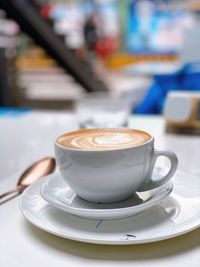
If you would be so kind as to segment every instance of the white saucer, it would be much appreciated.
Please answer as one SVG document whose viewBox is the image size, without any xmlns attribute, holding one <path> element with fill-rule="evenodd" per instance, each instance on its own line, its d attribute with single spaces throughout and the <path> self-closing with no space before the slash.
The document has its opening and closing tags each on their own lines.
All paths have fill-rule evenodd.
<svg viewBox="0 0 200 267">
<path fill-rule="evenodd" d="M 180 171 L 177 171 L 173 179 L 173 190 L 170 196 L 166 198 L 159 204 L 135 216 L 129 217 L 125 219 L 115 220 L 97 220 L 99 221 L 85 219 L 62 211 L 51 206 L 40 196 L 40 188 L 44 180 L 40 180 L 25 190 L 20 199 L 20 208 L 26 219 L 39 228 L 52 234 L 66 238 L 83 242 L 101 244 L 111 244 L 115 245 L 122 244 L 134 244 L 154 242 L 178 236 L 200 227 L 200 178 Z"/>
<path fill-rule="evenodd" d="M 55 207 L 63 211 L 82 217 L 90 219 L 117 219 L 124 218 L 130 216 L 135 215 L 145 210 L 150 208 L 158 203 L 168 195 L 172 192 L 172 183 L 168 183 L 156 189 L 149 191 L 143 192 L 139 192 L 134 195 L 126 200 L 121 202 L 109 204 L 97 204 L 85 201 L 77 196 L 66 183 L 63 179 L 59 173 L 55 173 L 48 176 L 44 181 L 41 187 L 41 194 L 44 199 L 50 204 Z M 156 174 L 159 176 L 159 171 L 157 170 Z"/>
</svg>

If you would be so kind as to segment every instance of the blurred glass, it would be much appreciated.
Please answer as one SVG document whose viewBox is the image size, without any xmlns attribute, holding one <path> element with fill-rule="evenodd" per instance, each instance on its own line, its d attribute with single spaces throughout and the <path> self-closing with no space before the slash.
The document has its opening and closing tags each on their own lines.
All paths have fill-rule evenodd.
<svg viewBox="0 0 200 267">
<path fill-rule="evenodd" d="M 122 127 L 127 127 L 131 108 L 129 103 L 123 100 L 118 99 L 107 94 L 100 94 L 92 93 L 92 94 L 77 101 L 76 106 L 77 119 L 79 124 L 79 128 L 89 128 Z"/>
</svg>

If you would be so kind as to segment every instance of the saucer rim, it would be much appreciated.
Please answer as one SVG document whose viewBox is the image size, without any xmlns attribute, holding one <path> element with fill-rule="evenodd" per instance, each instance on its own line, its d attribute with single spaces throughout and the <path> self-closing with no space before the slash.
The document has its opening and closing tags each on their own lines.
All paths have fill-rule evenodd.
<svg viewBox="0 0 200 267">
<path fill-rule="evenodd" d="M 30 223 L 35 226 L 39 229 L 58 237 L 71 240 L 89 244 L 102 245 L 112 245 L 116 246 L 123 245 L 129 245 L 148 244 L 163 241 L 181 236 L 191 232 L 199 228 L 200 226 L 200 219 L 198 222 L 198 219 L 193 222 L 195 225 L 185 229 L 186 230 L 182 230 L 183 227 L 178 230 L 177 232 L 168 234 L 167 232 L 162 236 L 158 236 L 150 238 L 146 238 L 134 240 L 125 240 L 127 241 L 121 240 L 112 240 L 92 238 L 87 238 L 87 236 L 83 237 L 72 235 L 67 234 L 63 233 L 59 233 L 58 231 L 48 229 L 48 227 L 43 226 L 40 224 L 31 219 L 29 216 L 25 215 L 25 213 L 21 207 L 21 204 L 20 206 L 20 210 L 24 218 Z"/>
<path fill-rule="evenodd" d="M 40 184 L 41 180 L 35 183 L 24 191 L 20 197 L 19 202 L 19 208 L 22 214 L 27 221 L 35 226 L 40 229 L 46 232 L 66 239 L 92 244 L 115 245 L 134 245 L 141 244 L 152 243 L 165 240 L 174 238 L 183 235 L 192 231 L 200 227 L 200 216 L 196 217 L 191 223 L 187 221 L 187 224 L 180 226 L 177 230 L 177 226 L 174 230 L 171 229 L 154 237 L 143 237 L 138 239 L 132 240 L 119 240 L 112 239 L 114 240 L 108 239 L 98 239 L 98 237 L 95 238 L 95 232 L 93 238 L 86 235 L 74 235 L 72 232 L 70 235 L 70 232 L 66 233 L 59 232 L 59 228 L 56 232 L 57 228 L 53 228 L 46 224 L 42 220 L 44 215 L 41 212 L 39 217 L 34 215 L 30 210 L 24 209 L 23 204 L 24 206 L 24 199 L 29 191 L 32 190 L 33 186 L 36 184 Z M 39 185 L 38 186 L 38 196 L 43 200 L 40 194 L 40 189 Z M 50 206 L 50 208 L 55 209 L 47 203 L 45 203 L 45 206 Z M 72 216 L 72 214 L 67 214 Z"/>
</svg>

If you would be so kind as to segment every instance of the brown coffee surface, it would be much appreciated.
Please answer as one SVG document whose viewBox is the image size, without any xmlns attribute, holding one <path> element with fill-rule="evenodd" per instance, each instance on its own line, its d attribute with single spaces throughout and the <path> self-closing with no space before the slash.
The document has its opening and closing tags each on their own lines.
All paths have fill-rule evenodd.
<svg viewBox="0 0 200 267">
<path fill-rule="evenodd" d="M 63 135 L 57 139 L 57 143 L 65 147 L 79 150 L 92 151 L 114 150 L 119 149 L 137 146 L 146 142 L 152 138 L 148 133 L 142 131 L 122 128 L 113 129 L 109 128 L 104 129 L 87 129 L 74 131 Z"/>
</svg>

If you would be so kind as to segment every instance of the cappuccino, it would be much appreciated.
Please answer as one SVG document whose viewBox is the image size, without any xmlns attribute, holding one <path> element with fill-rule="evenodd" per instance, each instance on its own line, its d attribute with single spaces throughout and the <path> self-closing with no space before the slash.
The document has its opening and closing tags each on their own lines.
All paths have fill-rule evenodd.
<svg viewBox="0 0 200 267">
<path fill-rule="evenodd" d="M 63 135 L 57 139 L 57 143 L 65 147 L 78 150 L 91 151 L 100 151 L 113 150 L 127 148 L 137 146 L 147 142 L 152 137 L 147 133 L 142 131 L 120 128 L 105 128 L 101 129 L 87 129 L 74 131 Z"/>
<path fill-rule="evenodd" d="M 57 164 L 62 176 L 66 182 L 66 186 L 68 186 L 81 198 L 87 201 L 98 203 L 109 203 L 118 202 L 127 199 L 136 192 L 146 191 L 161 186 L 170 180 L 173 176 L 177 168 L 178 161 L 176 155 L 170 151 L 159 151 L 154 149 L 154 138 L 149 134 L 142 131 L 123 128 L 101 128 L 97 129 L 83 129 L 65 134 L 57 138 L 55 146 L 55 155 Z M 160 156 L 164 156 L 170 160 L 171 166 L 167 174 L 156 179 L 151 178 L 156 161 Z"/>
</svg>

